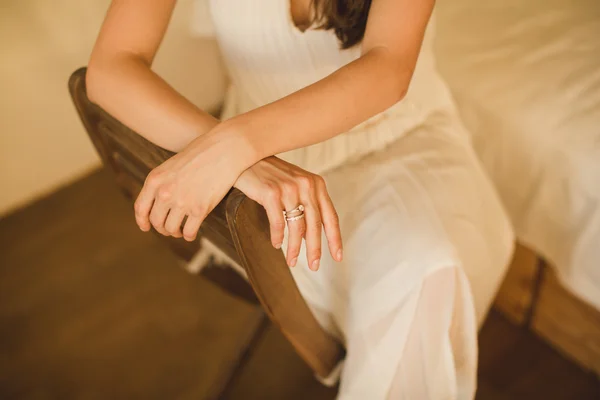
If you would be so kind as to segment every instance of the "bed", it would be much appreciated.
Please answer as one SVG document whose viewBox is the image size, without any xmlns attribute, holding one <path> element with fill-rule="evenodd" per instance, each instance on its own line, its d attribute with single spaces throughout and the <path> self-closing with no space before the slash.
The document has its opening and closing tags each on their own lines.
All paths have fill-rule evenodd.
<svg viewBox="0 0 600 400">
<path fill-rule="evenodd" d="M 583 365 L 600 373 L 600 226 L 600 2 L 596 0 L 487 0 L 444 0 L 438 2 L 436 51 L 438 64 L 452 91 L 465 124 L 472 134 L 473 143 L 510 216 L 521 246 L 515 262 L 499 295 L 499 306 L 515 321 L 526 324 Z"/>
</svg>

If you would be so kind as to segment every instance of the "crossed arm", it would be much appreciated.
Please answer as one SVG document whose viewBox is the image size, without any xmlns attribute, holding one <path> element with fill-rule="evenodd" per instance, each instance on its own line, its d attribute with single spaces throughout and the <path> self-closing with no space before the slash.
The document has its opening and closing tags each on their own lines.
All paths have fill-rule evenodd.
<svg viewBox="0 0 600 400">
<path fill-rule="evenodd" d="M 193 240 L 203 219 L 234 185 L 265 207 L 271 223 L 271 237 L 274 247 L 282 245 L 284 221 L 281 210 L 293 208 L 300 202 L 308 205 L 306 212 L 307 223 L 296 232 L 291 229 L 287 257 L 291 266 L 296 263 L 303 236 L 306 240 L 309 265 L 319 268 L 321 227 L 325 229 L 332 257 L 340 262 L 342 245 L 337 217 L 321 178 L 272 157 L 276 154 L 320 142 L 346 131 L 402 99 L 406 92 L 417 60 L 425 29 L 435 0 L 373 0 L 359 58 L 319 81 L 284 98 L 221 123 L 188 101 L 150 69 L 168 25 L 176 0 L 113 0 L 94 48 L 88 68 L 87 83 L 89 97 L 118 119 L 156 144 L 179 153 L 151 173 L 136 202 L 136 221 L 142 230 L 149 230 L 152 225 L 161 233 Z"/>
</svg>

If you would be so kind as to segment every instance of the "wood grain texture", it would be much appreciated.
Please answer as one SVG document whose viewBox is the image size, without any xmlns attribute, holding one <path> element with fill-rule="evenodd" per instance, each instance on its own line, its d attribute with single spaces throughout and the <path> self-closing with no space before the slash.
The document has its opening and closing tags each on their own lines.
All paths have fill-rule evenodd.
<svg viewBox="0 0 600 400">
<path fill-rule="evenodd" d="M 0 399 L 115 399 L 149 398 L 214 399 L 228 382 L 264 320 L 264 312 L 229 295 L 205 280 L 184 271 L 168 248 L 154 235 L 141 233 L 135 224 L 132 207 L 118 192 L 108 171 L 96 173 L 50 197 L 0 221 Z"/>
<path fill-rule="evenodd" d="M 503 317 L 499 312 L 492 309 L 479 335 L 479 363 L 477 400 L 596 400 L 600 398 L 600 382 L 596 376 L 582 369 L 576 364 L 569 362 L 531 331 L 516 326 Z"/>
<path fill-rule="evenodd" d="M 576 297 L 561 286 L 551 266 L 546 266 L 534 252 L 519 244 L 509 270 L 494 302 L 494 308 L 514 324 L 530 329 L 568 357 L 578 363 L 583 367 L 591 370 L 600 376 L 600 312 Z"/>
<path fill-rule="evenodd" d="M 585 303 L 566 290 L 559 282 L 556 274 L 548 267 L 544 272 L 542 283 L 540 289 L 539 299 L 536 305 L 531 328 L 538 334 L 558 349 L 566 356 L 577 361 L 581 365 L 590 369 L 600 376 L 600 311 Z"/>
</svg>

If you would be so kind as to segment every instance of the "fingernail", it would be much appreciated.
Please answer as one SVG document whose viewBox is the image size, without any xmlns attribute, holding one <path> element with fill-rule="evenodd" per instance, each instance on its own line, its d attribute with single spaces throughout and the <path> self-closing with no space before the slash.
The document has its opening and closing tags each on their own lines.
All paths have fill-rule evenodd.
<svg viewBox="0 0 600 400">
<path fill-rule="evenodd" d="M 291 260 L 289 265 L 291 266 L 289 267 L 293 267 L 295 266 L 297 261 L 297 257 L 295 258 L 294 258 Z"/>
<path fill-rule="evenodd" d="M 340 248 L 337 252 L 336 256 L 337 260 L 338 261 L 342 261 L 343 255 L 343 250 Z"/>
<path fill-rule="evenodd" d="M 313 271 L 317 271 L 319 267 L 320 261 L 321 260 L 317 259 L 312 262 L 311 268 Z"/>
<path fill-rule="evenodd" d="M 282 245 L 282 243 L 279 243 L 274 246 L 276 249 L 280 249 Z"/>
</svg>

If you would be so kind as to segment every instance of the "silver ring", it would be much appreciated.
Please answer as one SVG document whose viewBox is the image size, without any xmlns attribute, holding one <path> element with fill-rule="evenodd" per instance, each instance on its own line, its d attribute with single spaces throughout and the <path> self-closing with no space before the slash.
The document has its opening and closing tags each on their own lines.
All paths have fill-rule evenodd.
<svg viewBox="0 0 600 400">
<path fill-rule="evenodd" d="M 286 221 L 290 222 L 293 221 L 299 220 L 304 218 L 305 217 L 304 213 L 301 214 L 296 216 L 290 217 L 286 217 Z"/>
<path fill-rule="evenodd" d="M 297 207 L 291 210 L 287 211 L 283 211 L 285 217 L 286 216 L 294 216 L 289 214 L 292 214 L 299 215 L 303 213 L 305 209 L 303 205 L 301 204 L 300 203 Z"/>
<path fill-rule="evenodd" d="M 301 204 L 295 208 L 291 210 L 287 211 L 283 211 L 285 219 L 289 222 L 299 220 L 303 218 L 304 218 L 304 213 L 305 207 Z"/>
</svg>

